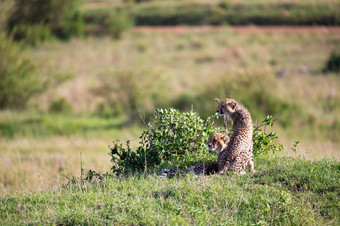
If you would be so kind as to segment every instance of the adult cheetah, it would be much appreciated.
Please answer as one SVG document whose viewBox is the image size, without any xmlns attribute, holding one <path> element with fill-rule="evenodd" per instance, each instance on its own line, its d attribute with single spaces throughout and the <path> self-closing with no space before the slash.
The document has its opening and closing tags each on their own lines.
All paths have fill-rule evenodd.
<svg viewBox="0 0 340 226">
<path fill-rule="evenodd" d="M 230 140 L 225 151 L 222 151 L 219 157 L 218 162 L 218 172 L 223 173 L 227 171 L 233 171 L 244 175 L 247 165 L 251 172 L 254 172 L 253 151 L 253 143 L 252 139 L 253 131 L 253 125 L 250 113 L 246 108 L 237 102 L 233 99 L 228 99 L 228 98 L 222 101 L 218 101 L 219 104 L 216 111 L 220 117 L 225 115 L 232 120 L 233 124 L 232 131 L 233 129 L 233 134 L 231 135 Z"/>
</svg>

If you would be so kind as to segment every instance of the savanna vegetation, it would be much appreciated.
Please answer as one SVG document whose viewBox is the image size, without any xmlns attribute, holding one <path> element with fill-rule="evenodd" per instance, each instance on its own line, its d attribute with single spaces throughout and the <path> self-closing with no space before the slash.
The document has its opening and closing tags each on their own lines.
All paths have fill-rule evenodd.
<svg viewBox="0 0 340 226">
<path fill-rule="evenodd" d="M 340 3 L 334 0 L 322 1 L 309 0 L 307 1 L 293 1 L 289 0 L 269 1 L 256 0 L 254 1 L 242 1 L 236 0 L 204 1 L 190 0 L 184 1 L 162 0 L 156 0 L 152 1 L 144 1 L 140 2 L 128 1 L 110 1 L 102 2 L 102 8 L 92 8 L 90 4 L 85 6 L 84 15 L 86 22 L 96 26 L 95 19 L 100 15 L 104 15 L 109 11 L 115 10 L 118 11 L 125 11 L 135 21 L 136 25 L 211 25 L 248 25 L 252 24 L 259 25 L 339 25 L 340 21 L 340 15 L 339 11 Z"/>
<path fill-rule="evenodd" d="M 186 28 L 180 32 L 164 31 L 155 32 L 150 29 L 132 29 L 135 24 L 155 25 L 152 20 L 163 24 L 263 24 L 264 20 L 276 24 L 310 24 L 337 25 L 339 21 L 338 2 L 333 0 L 321 1 L 260 0 L 252 1 L 156 1 L 38 1 L 0 1 L 0 152 L 2 157 L 0 161 L 0 224 L 101 224 L 105 223 L 128 224 L 195 224 L 203 222 L 214 224 L 339 224 L 340 134 L 340 91 L 339 62 L 340 35 L 337 31 L 322 29 L 311 32 L 239 32 L 228 26 L 198 30 Z M 181 169 L 201 161 L 215 161 L 217 156 L 208 152 L 205 141 L 212 132 L 222 130 L 223 120 L 214 116 L 216 105 L 214 98 L 232 97 L 246 106 L 251 113 L 254 121 L 255 165 L 257 172 L 240 177 L 232 174 L 196 177 L 192 175 L 181 174 L 169 180 L 156 177 L 164 167 Z"/>
</svg>

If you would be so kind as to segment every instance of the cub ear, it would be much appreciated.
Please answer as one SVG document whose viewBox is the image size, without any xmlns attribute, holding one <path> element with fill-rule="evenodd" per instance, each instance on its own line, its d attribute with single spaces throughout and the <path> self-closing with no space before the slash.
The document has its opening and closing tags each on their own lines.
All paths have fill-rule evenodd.
<svg viewBox="0 0 340 226">
<path fill-rule="evenodd" d="M 223 141 L 226 143 L 228 143 L 230 139 L 229 138 L 226 134 L 223 138 Z"/>
<path fill-rule="evenodd" d="M 219 104 L 220 104 L 220 100 L 217 98 L 213 99 Z"/>
</svg>

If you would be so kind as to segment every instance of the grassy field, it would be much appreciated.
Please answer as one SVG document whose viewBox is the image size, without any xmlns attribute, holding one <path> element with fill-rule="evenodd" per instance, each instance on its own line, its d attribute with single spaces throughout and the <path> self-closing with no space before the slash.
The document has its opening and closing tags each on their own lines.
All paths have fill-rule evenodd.
<svg viewBox="0 0 340 226">
<path fill-rule="evenodd" d="M 56 188 L 67 181 L 66 177 L 80 176 L 81 169 L 81 160 L 85 169 L 95 169 L 103 173 L 109 170 L 111 166 L 108 155 L 109 151 L 108 145 L 114 140 L 119 139 L 125 140 L 132 137 L 138 137 L 140 128 L 136 127 L 123 128 L 121 125 L 121 119 L 109 119 L 85 116 L 73 116 L 30 113 L 6 112 L 1 112 L 0 131 L 1 129 L 0 149 L 3 157 L 0 161 L 2 168 L 0 171 L 0 179 L 1 183 L 0 190 L 2 194 L 17 192 L 30 192 Z"/>
<path fill-rule="evenodd" d="M 339 201 L 339 192 L 340 166 L 339 162 L 325 160 L 314 162 L 286 157 L 273 157 L 271 158 L 259 158 L 254 161 L 258 172 L 241 176 L 233 175 L 211 176 L 207 177 L 203 176 L 186 175 L 169 179 L 163 179 L 153 175 L 138 175 L 126 177 L 113 177 L 94 184 L 83 182 L 70 183 L 54 191 L 45 191 L 29 194 L 17 194 L 0 198 L 0 223 L 8 225 L 15 224 L 51 224 L 55 225 L 84 224 L 173 224 L 190 225 L 197 224 L 248 225 L 252 224 L 297 225 L 336 225 L 340 224 Z"/>
<path fill-rule="evenodd" d="M 31 45 L 19 42 L 8 48 L 11 41 L 3 41 L 5 36 L 0 33 L 0 41 L 8 54 L 16 53 L 29 59 L 36 67 L 32 72 L 40 78 L 44 87 L 22 109 L 0 110 L 0 225 L 35 224 L 70 225 L 79 224 L 168 224 L 194 225 L 198 224 L 247 225 L 340 225 L 340 78 L 339 73 L 325 72 L 325 65 L 331 53 L 340 50 L 340 27 L 255 27 L 203 26 L 183 27 L 134 27 L 117 40 L 105 35 L 79 37 L 64 41 L 54 38 Z M 170 179 L 159 178 L 158 174 L 142 156 L 146 149 L 139 149 L 137 165 L 148 170 L 142 173 L 114 175 L 111 166 L 133 166 L 135 152 L 131 152 L 118 165 L 108 147 L 118 140 L 124 143 L 130 139 L 132 151 L 144 144 L 139 139 L 156 108 L 172 107 L 184 112 L 191 109 L 203 118 L 215 114 L 216 104 L 214 98 L 222 98 L 231 97 L 244 104 L 251 113 L 255 127 L 268 115 L 274 115 L 275 127 L 264 127 L 264 132 L 276 132 L 284 149 L 280 153 L 260 154 L 254 157 L 256 172 L 240 176 L 231 174 L 210 176 L 178 175 Z M 158 17 L 164 9 L 170 16 L 179 6 L 186 17 L 185 10 L 190 9 L 190 18 L 201 13 L 210 16 L 209 11 L 225 16 L 240 9 L 246 9 L 243 19 L 260 16 L 265 12 L 265 20 L 272 16 L 279 20 L 298 22 L 330 15 L 333 21 L 339 21 L 338 1 L 250 0 L 209 1 L 197 0 L 157 0 L 138 3 L 122 0 L 85 0 L 82 9 L 86 22 L 86 29 L 92 26 L 89 18 L 123 8 L 137 19 L 145 14 L 148 19 L 153 12 Z M 193 157 L 178 156 L 179 148 L 169 143 L 178 162 L 190 164 L 196 159 L 214 159 L 203 146 Z M 0 31 L 5 29 L 7 11 L 12 7 L 12 1 L 4 1 L 0 6 L 4 13 L 0 15 Z M 193 135 L 197 146 L 197 131 L 189 122 L 183 126 L 186 136 Z M 94 170 L 104 176 L 93 180 L 84 179 L 88 170 Z M 5 72 L 0 71 L 1 77 L 15 66 L 0 60 Z M 6 84 L 18 87 L 26 81 L 24 76 Z M 222 119 L 218 117 L 212 127 L 222 126 Z M 161 154 L 164 148 L 155 141 Z M 116 17 L 109 17 L 109 25 Z M 296 152 L 294 144 L 300 141 Z M 20 69 L 9 75 L 14 76 Z"/>
<path fill-rule="evenodd" d="M 67 78 L 64 83 L 50 86 L 46 92 L 31 101 L 31 110 L 21 112 L 3 111 L 0 118 L 0 129 L 1 163 L 0 178 L 2 194 L 12 193 L 16 191 L 34 191 L 57 186 L 66 181 L 62 173 L 70 177 L 80 175 L 80 152 L 83 159 L 85 169 L 93 169 L 100 172 L 106 172 L 110 166 L 107 146 L 117 139 L 125 140 L 130 139 L 137 143 L 141 129 L 141 125 L 129 126 L 129 120 L 123 115 L 130 114 L 130 110 L 117 112 L 113 114 L 105 115 L 106 97 L 118 93 L 121 102 L 129 102 L 126 96 L 138 98 L 134 106 L 147 115 L 153 107 L 163 107 L 174 106 L 186 111 L 192 106 L 202 115 L 212 115 L 216 106 L 212 99 L 230 96 L 246 104 L 253 116 L 255 124 L 268 114 L 282 117 L 274 129 L 279 135 L 279 141 L 284 144 L 286 154 L 295 140 L 300 140 L 299 153 L 312 160 L 327 157 L 340 159 L 339 146 L 339 120 L 340 80 L 337 74 L 323 74 L 321 70 L 331 51 L 340 48 L 340 33 L 319 32 L 281 33 L 237 33 L 226 27 L 206 32 L 156 32 L 136 30 L 126 34 L 122 40 L 114 41 L 106 37 L 99 38 L 75 39 L 65 42 L 56 41 L 25 49 L 24 54 L 34 61 L 44 78 Z M 66 113 L 47 113 L 52 104 L 61 98 L 66 102 L 71 110 Z M 125 88 L 117 91 L 117 86 L 103 88 L 103 84 L 118 84 Z M 279 103 L 279 110 L 275 110 L 277 106 L 266 105 L 267 101 Z M 284 76 L 278 78 L 277 73 L 281 70 L 285 71 Z M 94 90 L 108 90 L 98 95 Z M 248 79 L 251 85 L 243 87 Z M 109 99 L 115 104 L 119 99 Z M 132 114 L 139 122 L 139 115 Z M 125 80 L 126 75 L 133 80 Z M 283 115 L 282 109 L 287 109 Z"/>
</svg>

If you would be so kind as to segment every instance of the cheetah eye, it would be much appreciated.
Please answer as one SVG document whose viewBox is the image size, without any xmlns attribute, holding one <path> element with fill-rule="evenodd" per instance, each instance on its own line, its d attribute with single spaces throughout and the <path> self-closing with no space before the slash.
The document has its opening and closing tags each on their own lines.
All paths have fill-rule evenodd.
<svg viewBox="0 0 340 226">
<path fill-rule="evenodd" d="M 215 145 L 216 141 L 215 139 L 213 142 L 213 145 Z"/>
</svg>

